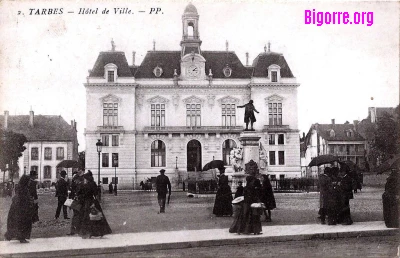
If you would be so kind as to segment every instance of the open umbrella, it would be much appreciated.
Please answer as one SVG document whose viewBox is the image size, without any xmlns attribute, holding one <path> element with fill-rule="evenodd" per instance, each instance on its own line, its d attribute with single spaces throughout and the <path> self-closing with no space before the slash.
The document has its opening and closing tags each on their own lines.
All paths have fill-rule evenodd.
<svg viewBox="0 0 400 258">
<path fill-rule="evenodd" d="M 319 166 L 324 164 L 328 164 L 337 161 L 339 161 L 339 158 L 336 156 L 327 154 L 325 155 L 321 155 L 316 157 L 312 159 L 308 166 L 310 167 L 315 166 Z"/>
<path fill-rule="evenodd" d="M 218 168 L 219 170 L 220 171 L 225 169 L 224 164 L 225 163 L 221 160 L 214 160 L 208 163 L 203 167 L 202 171 L 206 171 L 211 169 Z"/>
<path fill-rule="evenodd" d="M 384 162 L 378 167 L 377 166 L 376 172 L 379 174 L 381 174 L 385 172 L 389 172 L 393 169 L 400 169 L 400 154 L 399 154 L 394 157 Z"/>
<path fill-rule="evenodd" d="M 61 161 L 56 167 L 58 168 L 60 167 L 65 168 L 79 168 L 80 166 L 79 167 L 79 162 L 74 160 L 65 160 Z"/>
</svg>

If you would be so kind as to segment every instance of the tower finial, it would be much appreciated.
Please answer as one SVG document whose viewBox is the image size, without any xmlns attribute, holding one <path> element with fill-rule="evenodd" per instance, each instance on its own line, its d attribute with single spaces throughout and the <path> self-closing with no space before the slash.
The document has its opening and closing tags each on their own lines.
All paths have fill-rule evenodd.
<svg viewBox="0 0 400 258">
<path fill-rule="evenodd" d="M 111 43 L 112 49 L 110 50 L 115 51 L 115 44 L 112 38 Z"/>
<path fill-rule="evenodd" d="M 266 45 L 264 45 L 264 51 L 266 54 L 267 49 Z"/>
<path fill-rule="evenodd" d="M 229 49 L 229 43 L 227 39 L 226 41 L 226 51 L 230 50 Z"/>
<path fill-rule="evenodd" d="M 156 43 L 154 39 L 153 40 L 153 51 L 155 51 L 155 47 Z"/>
<path fill-rule="evenodd" d="M 268 42 L 268 52 L 270 52 L 270 48 L 271 44 L 269 40 Z"/>
</svg>

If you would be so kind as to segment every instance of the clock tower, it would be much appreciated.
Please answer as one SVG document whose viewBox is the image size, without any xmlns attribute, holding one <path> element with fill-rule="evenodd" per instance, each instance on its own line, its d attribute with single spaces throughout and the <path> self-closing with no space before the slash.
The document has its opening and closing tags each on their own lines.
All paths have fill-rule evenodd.
<svg viewBox="0 0 400 258">
<path fill-rule="evenodd" d="M 202 42 L 201 41 L 199 35 L 199 29 L 198 25 L 199 17 L 196 7 L 190 3 L 186 7 L 184 13 L 182 17 L 183 29 L 183 34 L 181 44 L 181 79 L 192 80 L 202 80 L 206 79 L 205 70 L 205 60 L 201 53 L 200 46 Z"/>
<path fill-rule="evenodd" d="M 201 41 L 199 35 L 199 16 L 196 8 L 193 4 L 189 3 L 186 7 L 183 16 L 182 15 L 183 32 L 181 44 L 181 57 L 182 57 L 193 52 L 196 54 L 201 54 L 200 46 L 202 42 Z"/>
</svg>

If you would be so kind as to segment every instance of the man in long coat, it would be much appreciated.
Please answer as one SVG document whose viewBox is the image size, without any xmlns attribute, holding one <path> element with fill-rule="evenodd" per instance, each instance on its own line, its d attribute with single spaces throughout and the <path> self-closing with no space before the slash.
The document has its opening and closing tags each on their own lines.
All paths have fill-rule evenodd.
<svg viewBox="0 0 400 258">
<path fill-rule="evenodd" d="M 58 219 L 62 208 L 63 210 L 64 219 L 69 219 L 68 217 L 67 208 L 64 204 L 67 199 L 68 195 L 68 184 L 66 180 L 65 179 L 67 173 L 64 170 L 60 172 L 60 178 L 57 182 L 56 187 L 56 195 L 55 195 L 58 199 L 58 205 L 56 210 L 55 219 Z"/>
<path fill-rule="evenodd" d="M 324 173 L 319 176 L 319 180 L 320 200 L 320 204 L 319 215 L 320 215 L 319 219 L 321 220 L 321 224 L 325 224 L 327 213 L 329 193 L 329 191 L 332 186 L 332 179 L 330 178 L 330 174 L 331 168 L 327 166 L 324 170 Z"/>
<path fill-rule="evenodd" d="M 160 175 L 157 176 L 156 181 L 156 188 L 158 195 L 158 201 L 160 208 L 160 213 L 165 213 L 165 210 L 166 196 L 168 192 L 170 197 L 171 193 L 171 184 L 169 179 L 165 174 L 164 176 L 165 170 L 163 169 L 160 170 Z"/>
<path fill-rule="evenodd" d="M 237 108 L 245 108 L 245 112 L 244 121 L 246 124 L 246 129 L 244 130 L 248 131 L 249 130 L 248 127 L 249 121 L 251 124 L 251 131 L 254 131 L 253 127 L 253 123 L 257 121 L 256 120 L 254 113 L 255 112 L 259 113 L 256 109 L 253 104 L 253 100 L 250 100 L 249 103 L 246 104 L 241 106 L 237 106 Z"/>
<path fill-rule="evenodd" d="M 38 205 L 37 183 L 36 178 L 37 180 L 37 171 L 30 171 L 30 179 L 28 187 L 29 187 L 29 193 L 34 203 L 32 218 L 32 223 L 39 221 L 38 210 L 39 206 Z"/>
</svg>

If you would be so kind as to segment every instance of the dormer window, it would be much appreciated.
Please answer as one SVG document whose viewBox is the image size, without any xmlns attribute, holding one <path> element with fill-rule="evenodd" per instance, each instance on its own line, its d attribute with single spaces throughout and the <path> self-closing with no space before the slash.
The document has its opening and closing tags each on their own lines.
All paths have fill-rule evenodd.
<svg viewBox="0 0 400 258">
<path fill-rule="evenodd" d="M 114 82 L 115 81 L 114 78 L 114 71 L 108 71 L 107 81 L 110 82 Z"/>
<path fill-rule="evenodd" d="M 109 63 L 104 67 L 105 69 L 105 78 L 108 83 L 115 83 L 117 80 L 117 71 L 118 67 L 114 64 L 113 63 Z"/>
<path fill-rule="evenodd" d="M 271 82 L 279 82 L 280 80 L 280 66 L 276 65 L 277 64 L 273 64 L 268 67 L 268 77 L 270 78 Z"/>
<path fill-rule="evenodd" d="M 352 130 L 348 130 L 347 132 L 346 130 L 346 136 L 348 137 L 352 137 L 353 135 L 353 131 Z"/>
<path fill-rule="evenodd" d="M 330 137 L 335 137 L 335 131 L 334 130 L 330 130 L 329 134 L 330 132 Z"/>
<path fill-rule="evenodd" d="M 164 70 L 160 67 L 158 66 L 154 68 L 153 73 L 156 77 L 160 77 L 162 75 L 163 71 Z"/>
<path fill-rule="evenodd" d="M 223 70 L 224 76 L 226 77 L 230 77 L 232 73 L 232 69 L 227 65 L 226 66 Z"/>
</svg>

